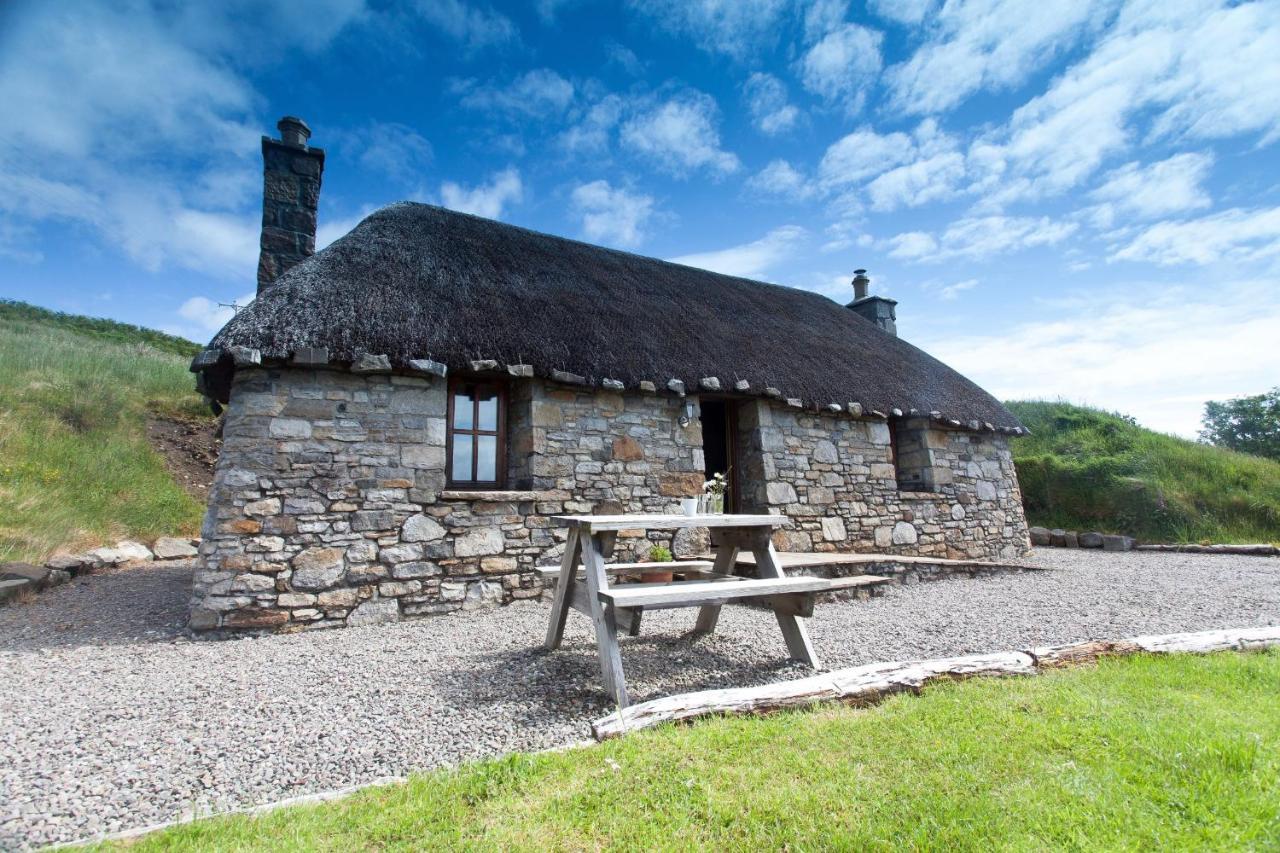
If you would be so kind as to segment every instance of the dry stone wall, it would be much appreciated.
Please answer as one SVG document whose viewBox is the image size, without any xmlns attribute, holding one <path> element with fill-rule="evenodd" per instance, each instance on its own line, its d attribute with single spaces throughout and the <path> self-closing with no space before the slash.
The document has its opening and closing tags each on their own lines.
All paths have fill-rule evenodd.
<svg viewBox="0 0 1280 853">
<path fill-rule="evenodd" d="M 920 429 L 930 454 L 934 492 L 900 491 L 886 422 L 807 412 L 765 401 L 756 401 L 740 408 L 739 430 L 744 446 L 744 501 L 752 511 L 779 511 L 791 517 L 793 526 L 776 534 L 775 545 L 782 551 L 859 551 L 965 559 L 1010 559 L 1026 553 L 1029 547 L 1026 524 L 1008 440 L 999 434 L 940 429 L 924 421 L 911 425 Z"/>
<path fill-rule="evenodd" d="M 509 471 L 518 490 L 473 494 L 445 490 L 447 383 L 442 379 L 285 368 L 238 371 L 224 424 L 224 441 L 206 515 L 190 625 L 200 631 L 292 630 L 378 623 L 413 616 L 480 607 L 541 593 L 533 566 L 558 562 L 566 535 L 549 517 L 565 513 L 670 511 L 701 487 L 703 461 L 697 420 L 687 429 L 676 423 L 683 401 L 673 397 L 564 388 L 530 380 L 513 387 Z M 617 548 L 622 555 L 641 556 L 651 544 L 642 531 L 623 531 Z"/>
<path fill-rule="evenodd" d="M 450 492 L 445 481 L 447 382 L 437 378 L 290 367 L 241 369 L 236 375 L 224 426 L 224 438 L 203 532 L 190 624 L 194 630 L 216 632 L 304 629 L 369 624 L 490 605 L 542 593 L 534 566 L 558 563 L 566 534 L 550 518 L 557 514 L 673 512 L 682 498 L 700 493 L 705 467 L 697 410 L 686 428 L 677 423 L 687 401 L 675 395 L 575 388 L 531 379 L 513 382 L 509 405 L 508 492 Z M 853 550 L 960 557 L 1010 557 L 1026 550 L 1026 530 L 1009 451 L 1002 437 L 947 431 L 930 432 L 935 466 L 950 470 L 937 495 L 898 493 L 885 423 L 801 412 L 771 401 L 752 401 L 742 405 L 740 474 L 748 488 L 745 508 L 787 513 L 795 525 L 779 535 L 778 547 L 788 550 Z M 654 540 L 671 545 L 678 555 L 697 553 L 706 548 L 705 532 L 683 531 L 674 542 L 636 529 L 618 535 L 619 557 L 642 558 Z"/>
</svg>

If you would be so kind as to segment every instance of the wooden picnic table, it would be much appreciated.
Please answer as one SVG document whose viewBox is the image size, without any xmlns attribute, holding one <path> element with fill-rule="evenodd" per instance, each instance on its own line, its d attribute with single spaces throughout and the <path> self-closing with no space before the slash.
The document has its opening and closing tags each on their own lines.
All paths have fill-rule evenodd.
<svg viewBox="0 0 1280 853">
<path fill-rule="evenodd" d="M 570 527 L 561 568 L 544 570 L 558 579 L 544 647 L 555 650 L 560 645 L 569 609 L 575 609 L 589 616 L 594 624 L 604 687 L 622 709 L 629 703 L 617 637 L 619 626 L 635 636 L 644 610 L 698 606 L 696 632 L 713 632 L 724 604 L 753 604 L 773 610 L 790 655 L 818 670 L 821 664 L 810 640 L 803 617 L 811 615 L 815 594 L 865 584 L 864 578 L 786 577 L 779 565 L 770 539 L 774 529 L 789 524 L 787 517 L 772 515 L 650 515 L 555 516 Z M 619 530 L 673 530 L 692 527 L 709 528 L 716 549 L 713 561 L 607 564 Z M 669 582 L 610 584 L 610 578 L 628 577 L 655 570 L 672 571 L 686 578 Z M 733 574 L 739 551 L 753 554 L 756 577 L 748 578 Z"/>
</svg>

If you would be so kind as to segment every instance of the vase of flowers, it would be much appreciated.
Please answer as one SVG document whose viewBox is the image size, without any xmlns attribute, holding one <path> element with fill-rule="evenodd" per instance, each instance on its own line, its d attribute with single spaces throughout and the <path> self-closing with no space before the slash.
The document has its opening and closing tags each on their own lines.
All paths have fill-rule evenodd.
<svg viewBox="0 0 1280 853">
<path fill-rule="evenodd" d="M 728 484 L 726 473 L 718 473 L 704 483 L 703 489 L 704 493 L 703 500 L 706 514 L 724 514 L 724 500 Z"/>
</svg>

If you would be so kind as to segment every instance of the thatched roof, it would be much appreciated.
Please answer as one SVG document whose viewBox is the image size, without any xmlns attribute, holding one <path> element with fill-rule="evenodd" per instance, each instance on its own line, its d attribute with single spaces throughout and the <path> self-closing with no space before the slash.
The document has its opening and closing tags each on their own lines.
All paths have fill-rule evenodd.
<svg viewBox="0 0 1280 853">
<path fill-rule="evenodd" d="M 743 279 L 604 248 L 422 204 L 400 202 L 373 213 L 347 235 L 288 271 L 216 335 L 192 369 L 203 371 L 205 391 L 225 403 L 229 389 L 233 346 L 257 350 L 263 363 L 288 361 L 306 348 L 324 348 L 329 362 L 351 363 L 365 354 L 386 355 L 392 369 L 408 369 L 410 360 L 431 359 L 459 372 L 478 360 L 530 365 L 535 375 L 564 379 L 570 373 L 593 385 L 612 379 L 634 389 L 644 380 L 663 390 L 674 377 L 694 392 L 704 378 L 715 377 L 727 392 L 744 379 L 753 395 L 768 393 L 821 409 L 857 402 L 866 413 L 901 411 L 1013 429 L 1021 425 L 995 398 L 923 351 L 873 325 L 845 307 L 812 292 Z"/>
</svg>

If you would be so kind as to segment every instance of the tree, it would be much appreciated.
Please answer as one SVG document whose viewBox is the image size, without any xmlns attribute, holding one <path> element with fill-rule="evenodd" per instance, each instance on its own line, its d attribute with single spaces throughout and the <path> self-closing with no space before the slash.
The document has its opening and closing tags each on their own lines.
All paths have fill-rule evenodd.
<svg viewBox="0 0 1280 853">
<path fill-rule="evenodd" d="M 1259 456 L 1280 460 L 1280 386 L 1267 393 L 1228 400 L 1224 402 L 1210 401 L 1206 403 L 1200 439 L 1208 443 Z"/>
</svg>

